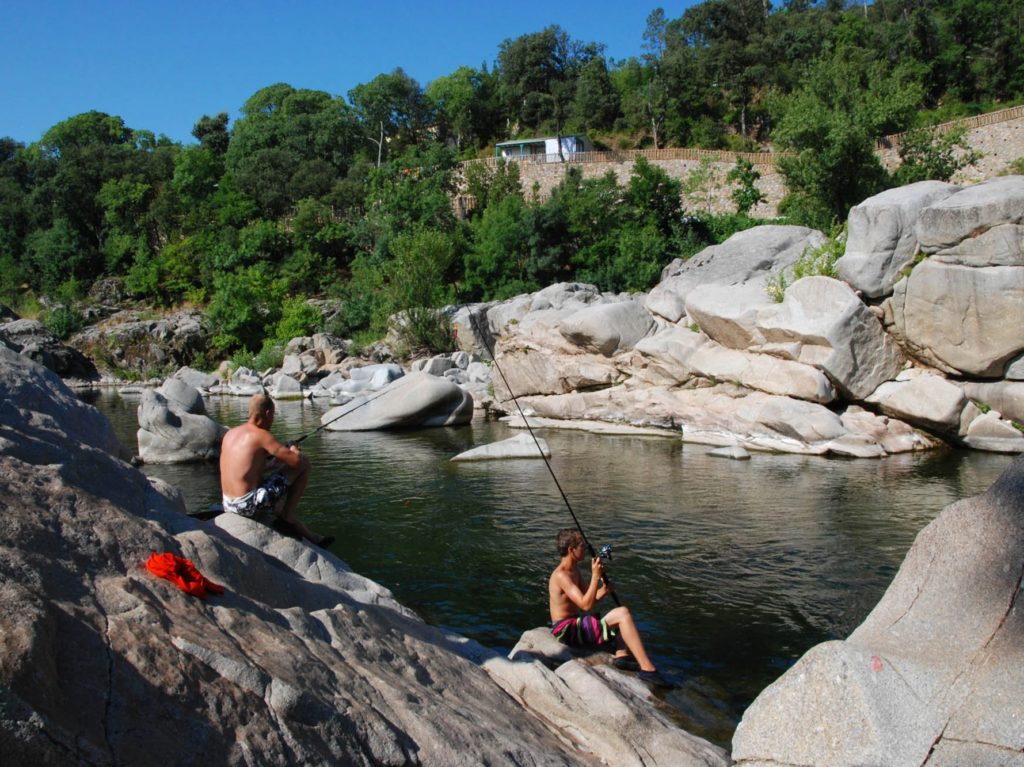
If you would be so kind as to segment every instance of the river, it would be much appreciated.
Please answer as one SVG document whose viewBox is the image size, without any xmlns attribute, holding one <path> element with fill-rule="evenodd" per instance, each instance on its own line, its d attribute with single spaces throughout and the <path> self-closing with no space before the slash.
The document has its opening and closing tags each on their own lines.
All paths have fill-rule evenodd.
<svg viewBox="0 0 1024 767">
<path fill-rule="evenodd" d="M 536 431 L 550 445 L 552 470 L 592 545 L 613 546 L 607 570 L 623 602 L 631 607 L 652 658 L 679 686 L 663 696 L 681 726 L 726 748 L 742 713 L 756 695 L 817 642 L 847 637 L 884 593 L 917 533 L 949 503 L 984 491 L 1011 462 L 1011 457 L 950 449 L 869 461 L 757 453 L 748 462 L 716 458 L 706 448 L 670 438 L 611 436 L 547 429 Z M 429 621 L 501 650 L 509 650 L 525 630 L 547 623 L 546 577 L 556 563 L 555 532 L 574 523 L 555 483 L 541 459 L 452 464 L 449 459 L 462 451 L 520 433 L 496 421 L 404 432 L 320 432 L 302 443 L 314 469 L 299 512 L 315 530 L 338 538 L 332 550 L 358 572 L 392 589 L 397 599 Z M 191 512 L 219 501 L 217 468 L 208 464 L 142 467 L 182 489 Z M 273 431 L 283 442 L 314 430 L 327 406 L 303 401 L 279 403 Z M 109 392 L 87 398 L 110 418 L 120 438 L 136 452 L 136 397 Z M 229 427 L 245 419 L 245 398 L 208 399 L 209 414 Z"/>
</svg>

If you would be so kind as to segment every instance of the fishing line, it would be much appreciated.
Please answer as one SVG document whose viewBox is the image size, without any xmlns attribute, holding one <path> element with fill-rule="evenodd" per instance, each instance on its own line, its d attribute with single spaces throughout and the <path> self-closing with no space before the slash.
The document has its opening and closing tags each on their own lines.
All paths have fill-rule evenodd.
<svg viewBox="0 0 1024 767">
<path fill-rule="evenodd" d="M 479 325 L 473 312 L 469 311 L 470 320 L 481 340 L 512 399 L 529 433 L 532 438 L 545 465 L 590 553 L 592 559 L 599 555 L 588 539 L 548 459 L 545 455 L 540 443 L 519 403 L 517 398 L 497 361 L 494 353 Z M 621 605 L 619 599 L 605 573 L 602 577 L 616 604 Z M 610 551 L 602 549 L 601 558 L 610 558 Z"/>
</svg>

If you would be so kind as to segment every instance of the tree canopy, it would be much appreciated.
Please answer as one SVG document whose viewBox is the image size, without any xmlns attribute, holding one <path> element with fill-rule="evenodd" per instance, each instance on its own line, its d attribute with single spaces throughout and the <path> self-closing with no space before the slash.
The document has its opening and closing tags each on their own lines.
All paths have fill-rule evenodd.
<svg viewBox="0 0 1024 767">
<path fill-rule="evenodd" d="M 460 67 L 424 86 L 397 67 L 340 95 L 276 82 L 249 97 L 233 124 L 226 111 L 196 118 L 193 143 L 183 145 L 97 110 L 69 116 L 29 145 L 0 137 L 0 301 L 18 306 L 34 300 L 72 304 L 97 280 L 116 276 L 130 296 L 156 306 L 191 302 L 205 308 L 222 352 L 257 350 L 264 339 L 310 321 L 299 305 L 306 296 L 334 296 L 344 305 L 333 321 L 339 334 L 382 333 L 389 315 L 402 311 L 419 330 L 410 343 L 445 343 L 434 314 L 408 314 L 412 303 L 502 298 L 558 280 L 582 279 L 614 291 L 648 289 L 664 265 L 752 223 L 747 214 L 760 199 L 752 166 L 734 168 L 736 215 L 715 217 L 685 203 L 684 187 L 642 160 L 622 175 L 588 179 L 571 169 L 546 201 L 521 186 L 516 165 L 460 166 L 457 161 L 492 155 L 496 141 L 587 132 L 600 149 L 686 146 L 742 150 L 770 147 L 790 153 L 781 163 L 786 183 L 785 220 L 827 228 L 864 197 L 894 184 L 924 178 L 947 178 L 969 157 L 958 136 L 930 130 L 939 121 L 1024 101 L 1024 0 L 704 0 L 675 18 L 653 7 L 641 39 L 642 55 L 619 61 L 608 58 L 601 42 L 576 40 L 554 25 L 501 43 L 492 64 Z M 873 141 L 884 133 L 909 130 L 900 171 L 892 176 L 877 162 Z M 477 203 L 464 220 L 455 217 L 451 196 L 460 182 Z M 438 285 L 408 284 L 408 279 L 440 281 Z"/>
</svg>

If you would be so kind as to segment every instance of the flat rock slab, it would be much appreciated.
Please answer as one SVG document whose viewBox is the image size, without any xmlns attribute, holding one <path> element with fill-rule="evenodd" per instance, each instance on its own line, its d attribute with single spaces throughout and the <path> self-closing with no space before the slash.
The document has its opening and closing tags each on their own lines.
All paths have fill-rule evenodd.
<svg viewBox="0 0 1024 767">
<path fill-rule="evenodd" d="M 477 461 L 507 459 L 527 459 L 550 458 L 551 452 L 545 440 L 539 438 L 535 439 L 529 434 L 521 434 L 498 442 L 480 446 L 456 455 L 451 461 Z"/>
</svg>

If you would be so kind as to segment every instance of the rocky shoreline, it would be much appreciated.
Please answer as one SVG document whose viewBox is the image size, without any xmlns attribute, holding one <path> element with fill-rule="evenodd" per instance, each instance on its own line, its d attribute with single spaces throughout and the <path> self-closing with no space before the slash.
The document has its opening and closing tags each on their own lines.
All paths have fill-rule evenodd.
<svg viewBox="0 0 1024 767">
<path fill-rule="evenodd" d="M 1024 455 L 986 493 L 951 505 L 919 535 L 889 590 L 865 622 L 846 641 L 819 644 L 757 698 L 737 728 L 731 754 L 674 726 L 642 683 L 608 666 L 606 656 L 574 659 L 541 630 L 528 632 L 509 657 L 428 625 L 395 601 L 389 590 L 353 572 L 332 554 L 283 537 L 263 525 L 228 514 L 206 523 L 187 517 L 178 491 L 131 468 L 106 419 L 76 398 L 51 371 L 0 347 L 0 488 L 10 507 L 0 520 L 0 583 L 6 608 L 0 620 L 0 748 L 17 764 L 136 764 L 157 753 L 174 763 L 274 764 L 746 765 L 1016 765 L 1024 764 L 1024 678 L 1021 591 L 1024 584 Z M 171 552 L 187 558 L 226 592 L 200 600 L 149 574 L 143 564 L 151 552 Z"/>
<path fill-rule="evenodd" d="M 523 411 L 553 427 L 657 429 L 686 441 L 729 448 L 865 458 L 950 446 L 1014 454 L 1024 452 L 1024 176 L 1006 176 L 964 188 L 939 182 L 923 182 L 881 193 L 851 210 L 846 248 L 834 266 L 839 276 L 792 277 L 809 252 L 827 245 L 822 233 L 800 227 L 768 225 L 746 230 L 684 262 L 671 263 L 648 295 L 608 295 L 590 285 L 566 283 L 504 301 L 448 308 L 461 350 L 400 366 L 382 345 L 368 358 L 353 356 L 351 342 L 321 334 L 290 341 L 282 368 L 265 371 L 219 369 L 216 375 L 186 369 L 177 375 L 205 393 L 243 395 L 265 390 L 278 398 L 324 397 L 341 406 L 412 373 L 425 373 L 463 390 L 477 410 L 501 416 Z M 93 361 L 80 352 L 105 348 L 103 360 L 180 362 L 203 345 L 198 317 L 189 312 L 162 320 L 139 320 L 87 329 L 63 348 L 27 319 L 0 324 L 0 341 L 69 378 L 80 377 Z M 113 384 L 97 374 L 83 378 L 81 385 Z M 495 375 L 492 350 L 502 375 Z"/>
</svg>

